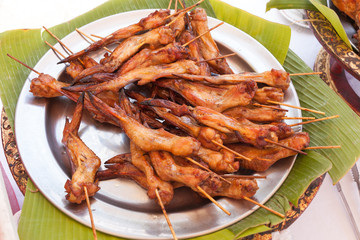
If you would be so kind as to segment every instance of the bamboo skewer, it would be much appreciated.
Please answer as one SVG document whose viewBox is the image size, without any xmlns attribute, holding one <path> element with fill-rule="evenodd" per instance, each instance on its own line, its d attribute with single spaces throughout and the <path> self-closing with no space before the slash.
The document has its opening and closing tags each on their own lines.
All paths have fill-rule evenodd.
<svg viewBox="0 0 360 240">
<path fill-rule="evenodd" d="M 341 148 L 341 146 L 339 145 L 335 145 L 337 146 L 316 146 L 304 148 L 304 150 L 308 150 L 323 149 L 332 149 Z"/>
<path fill-rule="evenodd" d="M 309 120 L 313 120 L 316 118 L 314 117 L 284 117 L 280 118 L 285 120 L 286 119 L 292 120 L 290 119 L 298 120 L 296 119 Z"/>
<path fill-rule="evenodd" d="M 300 107 L 292 105 L 291 105 L 284 103 L 279 102 L 270 100 L 267 100 L 267 102 L 271 103 L 285 106 L 298 109 L 311 112 L 320 114 L 325 115 L 325 112 L 323 112 L 311 109 Z"/>
<path fill-rule="evenodd" d="M 62 57 L 62 58 L 66 58 L 64 54 L 63 54 L 49 43 L 46 41 L 44 41 L 51 49 Z"/>
<path fill-rule="evenodd" d="M 229 174 L 225 174 L 220 176 L 227 178 L 225 177 L 234 178 L 240 178 L 255 179 L 266 179 L 266 176 L 262 176 L 250 175 L 243 175 Z"/>
<path fill-rule="evenodd" d="M 233 53 L 225 55 L 224 55 L 217 57 L 209 59 L 204 60 L 200 60 L 195 63 L 198 63 L 204 62 L 211 61 L 215 60 L 229 57 L 237 55 L 235 54 L 237 53 Z"/>
<path fill-rule="evenodd" d="M 45 27 L 43 26 L 44 29 L 54 38 L 58 41 L 63 48 L 66 48 L 63 50 L 67 51 L 65 50 L 69 51 L 72 55 L 73 53 L 62 41 L 49 30 Z M 68 52 L 66 53 L 70 54 Z"/>
<path fill-rule="evenodd" d="M 323 118 L 312 120 L 304 122 L 297 123 L 289 125 L 291 127 L 300 125 L 304 125 L 305 124 L 317 122 L 331 119 L 337 118 L 340 116 L 338 115 L 335 115 L 331 116 Z"/>
<path fill-rule="evenodd" d="M 191 6 L 188 7 L 178 11 L 166 17 L 165 19 L 167 19 L 177 15 L 183 12 L 192 10 L 194 8 L 199 5 L 204 1 L 206 0 L 200 0 L 200 1 Z"/>
<path fill-rule="evenodd" d="M 178 2 L 178 0 L 175 0 L 175 6 L 174 11 L 177 12 Z"/>
<path fill-rule="evenodd" d="M 297 76 L 312 75 L 320 75 L 324 73 L 322 72 L 310 72 L 308 73 L 292 73 L 288 75 L 291 76 Z"/>
<path fill-rule="evenodd" d="M 59 38 L 49 30 L 43 26 L 43 27 L 52 37 L 56 39 L 64 50 L 68 55 L 73 54 L 73 53 Z M 79 58 L 76 59 L 84 66 L 84 62 Z"/>
<path fill-rule="evenodd" d="M 24 66 L 34 72 L 38 74 L 39 76 L 41 73 L 32 68 L 19 60 L 12 56 L 13 55 L 7 54 L 7 56 L 11 58 Z"/>
<path fill-rule="evenodd" d="M 76 29 L 76 30 L 80 35 L 81 36 L 84 38 L 83 36 L 87 37 L 89 39 L 93 42 L 97 42 L 95 40 L 88 35 L 81 31 L 77 28 Z M 106 47 L 104 47 L 102 48 L 110 53 L 112 53 L 112 51 Z"/>
<path fill-rule="evenodd" d="M 88 193 L 87 188 L 86 186 L 83 186 L 86 201 L 89 214 L 91 223 L 92 230 L 94 238 L 94 240 L 97 240 L 97 236 L 92 212 L 90 202 Z M 81 164 L 81 160 L 80 157 L 77 157 L 77 162 L 79 168 Z M 71 131 L 70 133 L 71 137 L 76 138 L 76 137 Z"/>
<path fill-rule="evenodd" d="M 183 3 L 182 0 L 179 0 L 179 2 L 183 10 L 185 7 Z"/>
<path fill-rule="evenodd" d="M 166 26 L 170 26 L 172 24 L 177 20 L 179 19 L 177 18 L 179 18 L 183 15 L 178 14 L 180 15 L 177 16 L 171 21 L 167 24 L 166 25 Z"/>
<path fill-rule="evenodd" d="M 85 193 L 87 206 L 90 218 L 92 229 L 94 240 L 97 240 L 97 235 L 94 222 L 93 216 L 92 212 L 89 198 L 87 188 L 88 187 L 84 186 L 84 191 Z"/>
<path fill-rule="evenodd" d="M 159 193 L 157 188 L 156 187 L 155 191 L 158 201 L 166 220 L 172 234 L 174 239 L 177 240 L 177 237 L 174 230 L 172 225 L 168 216 L 165 208 L 162 201 Z"/>
<path fill-rule="evenodd" d="M 231 149 L 227 147 L 222 144 L 219 143 L 214 140 L 212 140 L 212 144 L 213 143 L 229 151 L 235 155 L 239 157 L 248 161 L 251 161 L 251 159 Z"/>
<path fill-rule="evenodd" d="M 172 2 L 172 0 L 170 0 L 169 3 L 168 7 L 166 8 L 169 10 L 170 10 Z"/>
<path fill-rule="evenodd" d="M 95 38 L 103 39 L 104 37 L 99 36 L 95 34 L 89 34 L 93 37 L 97 37 Z"/>
<path fill-rule="evenodd" d="M 230 184 L 232 183 L 221 176 L 217 174 L 208 168 L 202 165 L 196 161 L 189 157 L 186 157 L 187 160 L 196 165 L 200 167 L 209 172 L 213 173 L 218 176 L 219 176 L 219 178 L 228 183 Z"/>
<path fill-rule="evenodd" d="M 181 46 L 184 47 L 188 45 L 199 38 L 200 38 L 211 31 L 220 26 L 225 23 L 223 22 L 220 23 L 215 26 L 211 28 L 207 31 L 199 35 L 186 43 Z"/>
<path fill-rule="evenodd" d="M 264 205 L 259 203 L 252 199 L 247 197 L 243 197 L 243 199 L 248 201 L 261 207 L 280 217 L 283 218 L 285 218 L 285 215 L 282 214 Z"/>
<path fill-rule="evenodd" d="M 267 142 L 281 147 L 286 148 L 293 151 L 297 152 L 301 154 L 307 155 L 308 154 L 300 150 L 284 145 L 277 142 L 272 141 L 268 139 L 263 139 Z"/>
<path fill-rule="evenodd" d="M 196 186 L 197 189 L 211 201 L 222 210 L 228 215 L 230 216 L 232 214 L 228 211 L 223 207 L 213 198 L 207 193 L 206 192 L 206 191 L 199 186 Z"/>
<path fill-rule="evenodd" d="M 262 158 L 260 157 L 256 157 L 257 160 L 266 161 L 273 161 L 270 159 Z"/>
<path fill-rule="evenodd" d="M 280 108 L 275 106 L 269 105 L 265 105 L 257 103 L 253 103 L 252 105 L 260 107 L 264 107 L 273 109 L 281 111 L 285 111 L 287 112 L 288 110 Z"/>
</svg>

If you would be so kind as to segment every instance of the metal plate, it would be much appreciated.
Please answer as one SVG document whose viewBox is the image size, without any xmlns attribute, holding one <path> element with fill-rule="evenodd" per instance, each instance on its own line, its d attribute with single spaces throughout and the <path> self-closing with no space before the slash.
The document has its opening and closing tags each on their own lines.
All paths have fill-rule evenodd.
<svg viewBox="0 0 360 240">
<path fill-rule="evenodd" d="M 64 97 L 49 99 L 35 98 L 29 91 L 30 81 L 37 75 L 31 72 L 23 88 L 18 101 L 15 118 L 15 130 L 19 151 L 27 171 L 32 180 L 45 197 L 58 208 L 73 219 L 91 227 L 86 204 L 78 205 L 69 203 L 65 200 L 64 185 L 66 180 L 70 178 L 66 154 L 61 143 L 62 133 L 66 116 L 71 118 L 75 104 Z M 90 200 L 97 230 L 117 236 L 138 239 L 170 239 L 172 236 L 160 208 L 153 200 L 149 200 L 145 191 L 134 182 L 124 179 L 118 179 L 100 182 L 101 190 Z M 226 198 L 217 198 L 218 202 L 231 213 L 231 217 L 227 215 L 212 203 L 185 188 L 176 189 L 173 201 L 166 208 L 175 231 L 179 238 L 189 238 L 209 233 L 221 229 L 242 219 L 258 208 L 250 203 L 242 200 L 234 200 Z M 282 69 L 281 64 L 258 42 L 246 34 L 231 25 L 225 24 L 212 32 L 213 38 L 217 41 L 223 54 L 231 52 L 236 52 L 238 56 L 230 57 L 229 63 L 235 72 L 246 71 L 264 72 L 273 68 Z M 117 154 L 128 151 L 128 138 L 118 129 L 108 125 L 103 125 L 95 121 L 85 114 L 80 129 L 80 136 L 87 145 L 104 161 Z M 294 162 L 295 156 L 279 161 L 263 174 L 267 176 L 266 180 L 258 180 L 260 188 L 254 197 L 256 201 L 263 203 L 267 201 L 281 185 L 287 176 Z M 105 36 L 122 27 L 138 22 L 140 18 L 144 17 L 155 10 L 141 10 L 110 16 L 89 24 L 80 29 L 86 33 L 93 33 L 101 36 Z M 34 69 L 58 77 L 65 67 L 57 64 L 58 60 L 50 50 L 43 56 Z M 73 32 L 63 39 L 64 43 L 74 51 L 85 48 L 87 44 L 77 33 Z M 286 92 L 285 102 L 290 104 L 299 106 L 298 97 L 292 84 Z M 300 110 L 294 109 L 289 109 L 288 116 L 301 116 Z M 220 21 L 209 17 L 209 27 L 216 26 Z M 96 53 L 94 57 L 100 57 L 102 53 Z M 293 124 L 299 120 L 289 120 Z M 59 49 L 58 45 L 54 46 Z"/>
</svg>

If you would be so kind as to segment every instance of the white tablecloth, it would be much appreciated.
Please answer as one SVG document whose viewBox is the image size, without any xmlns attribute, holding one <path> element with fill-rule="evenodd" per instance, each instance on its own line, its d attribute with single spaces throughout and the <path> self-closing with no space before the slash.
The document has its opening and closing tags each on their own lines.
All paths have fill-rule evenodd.
<svg viewBox="0 0 360 240">
<path fill-rule="evenodd" d="M 287 229 L 279 234 L 274 234 L 274 239 L 313 240 L 323 239 L 332 240 L 345 239 L 349 240 L 356 239 L 346 211 L 340 197 L 329 176 L 327 175 L 315 198 L 305 212 Z M 0 32 L 7 30 L 18 28 L 39 28 L 43 26 L 50 27 L 71 19 L 105 2 L 105 0 L 79 0 L 75 1 L 65 0 L 60 1 L 52 0 L 34 0 L 30 1 L 16 0 L 0 0 Z M 225 2 L 271 21 L 289 25 L 291 24 L 292 34 L 290 48 L 306 62 L 311 67 L 313 67 L 316 57 L 321 48 L 321 46 L 312 33 L 310 29 L 293 24 L 277 10 L 271 10 L 265 14 L 265 8 L 266 0 L 258 0 L 254 1 L 244 0 L 222 0 Z M 11 207 L 14 209 L 22 207 L 23 197 L 16 185 L 7 166 L 3 151 L 0 151 L 0 158 L 3 169 L 2 173 L 5 183 L 8 187 L 7 192 L 10 198 L 14 201 Z M 358 225 L 360 226 L 360 196 L 349 173 L 341 181 L 342 187 L 346 195 L 356 219 Z M 5 192 L 5 188 L 0 188 L 0 194 Z"/>
</svg>

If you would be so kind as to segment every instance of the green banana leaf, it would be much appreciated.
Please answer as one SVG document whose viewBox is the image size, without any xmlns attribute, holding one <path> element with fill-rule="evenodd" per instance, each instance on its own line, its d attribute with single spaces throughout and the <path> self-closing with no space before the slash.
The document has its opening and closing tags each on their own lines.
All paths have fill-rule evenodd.
<svg viewBox="0 0 360 240">
<path fill-rule="evenodd" d="M 266 12 L 272 8 L 283 9 L 303 9 L 319 11 L 325 16 L 332 25 L 342 40 L 351 48 L 350 40 L 348 38 L 346 33 L 336 12 L 331 9 L 327 7 L 327 0 L 271 0 L 267 3 Z"/>
<path fill-rule="evenodd" d="M 324 111 L 329 115 L 340 114 L 340 118 L 326 121 L 321 123 L 305 125 L 304 130 L 310 133 L 313 145 L 343 145 L 342 149 L 316 151 L 308 151 L 308 155 L 299 157 L 284 184 L 266 204 L 269 207 L 280 212 L 285 213 L 290 207 L 289 202 L 296 205 L 299 198 L 312 181 L 328 171 L 335 183 L 346 173 L 360 155 L 359 143 L 360 129 L 360 119 L 318 76 L 299 76 L 292 78 L 302 106 Z M 38 28 L 30 30 L 15 30 L 0 34 L 0 59 L 1 63 L 0 80 L 1 98 L 12 125 L 13 123 L 15 107 L 18 95 L 29 71 L 15 62 L 6 57 L 7 52 L 33 66 L 48 49 L 42 40 L 53 41 L 45 32 L 42 37 Z M 20 239 L 92 239 L 92 230 L 69 218 L 45 199 L 42 194 L 29 191 L 36 188 L 29 180 L 28 189 L 26 193 L 18 230 Z M 284 41 L 282 45 L 275 45 L 274 40 L 277 33 L 289 28 L 276 24 L 266 26 L 272 30 L 265 32 L 261 25 L 269 24 L 269 22 L 226 4 L 218 0 L 210 0 L 211 5 L 207 1 L 202 5 L 210 16 L 214 16 L 235 26 L 249 33 L 267 47 L 281 62 L 285 55 L 284 67 L 289 73 L 308 72 L 312 70 L 288 48 L 288 42 Z M 168 0 L 147 1 L 143 0 L 132 1 L 128 0 L 111 0 L 90 12 L 73 20 L 50 29 L 57 35 L 63 37 L 74 29 L 99 18 L 120 12 L 143 8 L 167 8 Z M 195 239 L 232 239 L 269 230 L 274 225 L 284 220 L 262 209 L 259 209 L 250 216 L 227 228 Z M 102 233 L 98 233 L 99 239 L 120 239 Z M 303 115 L 313 116 L 309 112 Z M 250 32 L 256 26 L 256 31 Z M 196 1 L 189 1 L 189 5 Z M 251 22 L 252 28 L 248 26 Z"/>
</svg>

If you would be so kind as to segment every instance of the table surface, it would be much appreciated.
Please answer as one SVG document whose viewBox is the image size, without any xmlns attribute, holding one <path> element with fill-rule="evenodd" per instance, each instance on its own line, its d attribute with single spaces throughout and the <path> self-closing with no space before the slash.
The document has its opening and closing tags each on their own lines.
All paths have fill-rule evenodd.
<svg viewBox="0 0 360 240">
<path fill-rule="evenodd" d="M 334 240 L 343 239 L 351 240 L 356 238 L 347 213 L 335 186 L 333 186 L 331 178 L 327 175 L 315 198 L 303 214 L 288 228 L 282 232 L 273 234 L 273 239 L 311 240 L 320 239 Z M 16 0 L 0 0 L 0 32 L 13 29 L 22 28 L 40 28 L 43 26 L 50 27 L 68 20 L 88 11 L 104 2 L 104 0 L 79 0 L 75 1 L 65 0 L 60 1 L 52 0 L 34 0 L 30 1 Z M 247 1 L 249 0 L 221 0 L 227 3 L 274 22 L 290 25 L 292 31 L 290 48 L 312 68 L 313 68 L 317 55 L 322 47 L 316 39 L 309 28 L 302 27 L 289 21 L 281 11 L 275 9 L 265 12 L 265 7 L 267 0 Z M 7 193 L 11 202 L 11 207 L 13 213 L 21 209 L 23 201 L 23 197 L 11 175 L 10 171 L 7 166 L 3 151 L 0 151 L 1 174 L 7 187 Z M 360 226 L 360 195 L 353 180 L 349 172 L 340 182 L 352 210 L 358 226 Z M 2 105 L 0 101 L 0 109 Z"/>
</svg>

